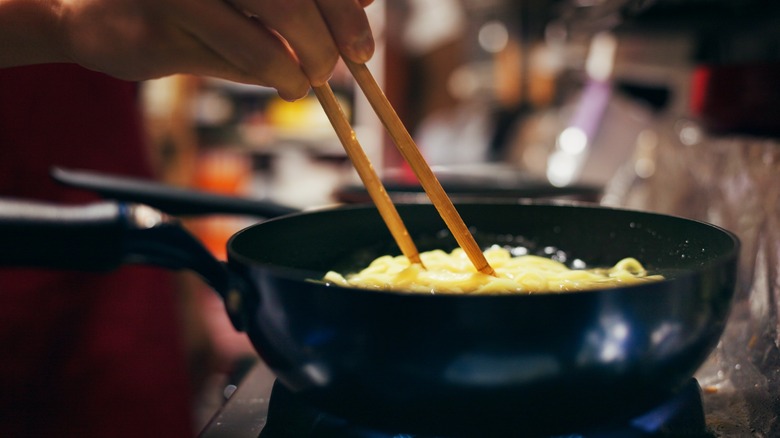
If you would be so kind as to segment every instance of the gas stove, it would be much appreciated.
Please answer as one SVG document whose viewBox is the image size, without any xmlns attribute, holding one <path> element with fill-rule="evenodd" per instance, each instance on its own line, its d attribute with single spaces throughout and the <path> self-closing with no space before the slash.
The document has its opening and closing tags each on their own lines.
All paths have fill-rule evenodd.
<svg viewBox="0 0 780 438">
<path fill-rule="evenodd" d="M 246 373 L 230 396 L 200 433 L 200 438 L 297 438 L 301 437 L 316 438 L 449 438 L 445 436 L 408 434 L 403 431 L 377 430 L 352 424 L 348 421 L 322 412 L 300 401 L 275 380 L 274 375 L 262 362 L 258 362 Z M 547 436 L 551 438 L 654 438 L 675 437 L 708 438 L 716 436 L 707 431 L 699 384 L 693 379 L 677 395 L 645 413 L 629 420 L 618 421 L 585 431 L 573 431 L 564 435 Z M 500 436 L 526 436 L 514 426 L 503 432 Z M 462 436 L 487 436 L 477 431 Z"/>
</svg>

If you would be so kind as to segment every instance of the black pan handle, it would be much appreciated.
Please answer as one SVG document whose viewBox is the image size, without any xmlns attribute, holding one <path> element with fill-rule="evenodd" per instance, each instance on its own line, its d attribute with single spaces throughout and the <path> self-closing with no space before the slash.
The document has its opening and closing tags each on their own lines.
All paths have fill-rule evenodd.
<svg viewBox="0 0 780 438">
<path fill-rule="evenodd" d="M 175 215 L 235 214 L 253 216 L 263 218 L 274 218 L 299 211 L 293 208 L 268 201 L 241 198 L 176 187 L 141 179 L 111 175 L 91 171 L 54 168 L 51 173 L 53 178 L 59 183 L 72 187 L 88 190 L 98 194 L 104 198 L 144 204 Z"/>
<path fill-rule="evenodd" d="M 124 217 L 119 204 L 105 203 L 74 207 L 67 207 L 7 199 L 1 199 L 0 205 L 0 266 L 22 266 L 52 268 L 95 270 L 110 270 L 120 265 L 123 257 L 122 250 Z"/>
<path fill-rule="evenodd" d="M 198 273 L 223 299 L 236 329 L 243 329 L 245 320 L 242 303 L 247 284 L 230 271 L 225 264 L 219 261 L 172 217 L 145 205 L 110 202 L 103 202 L 80 206 L 65 206 L 0 198 L 0 266 L 64 269 L 92 271 L 109 271 L 125 263 L 146 264 L 172 269 L 190 269 Z"/>
</svg>

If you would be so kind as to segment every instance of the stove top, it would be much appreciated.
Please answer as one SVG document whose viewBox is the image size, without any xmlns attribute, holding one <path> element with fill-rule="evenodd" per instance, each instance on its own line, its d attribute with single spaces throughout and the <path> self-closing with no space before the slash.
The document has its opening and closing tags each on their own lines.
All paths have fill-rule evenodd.
<svg viewBox="0 0 780 438">
<path fill-rule="evenodd" d="M 399 431 L 376 430 L 354 425 L 345 420 L 321 412 L 301 402 L 275 380 L 270 370 L 261 363 L 257 363 L 247 374 L 230 397 L 200 434 L 201 438 L 242 437 L 265 438 L 450 438 L 443 436 L 410 434 Z M 707 431 L 702 404 L 700 386 L 693 378 L 678 395 L 646 413 L 630 420 L 610 424 L 591 430 L 574 432 L 548 438 L 656 438 L 675 437 L 708 438 L 715 436 Z M 500 436 L 517 434 L 523 431 L 505 429 Z M 477 434 L 481 437 L 486 436 L 483 432 Z M 463 436 L 475 436 L 472 432 Z"/>
</svg>

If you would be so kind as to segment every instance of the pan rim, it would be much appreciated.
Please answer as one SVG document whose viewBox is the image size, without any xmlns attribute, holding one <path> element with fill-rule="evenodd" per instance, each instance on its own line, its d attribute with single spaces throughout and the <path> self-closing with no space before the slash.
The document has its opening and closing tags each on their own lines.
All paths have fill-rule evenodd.
<svg viewBox="0 0 780 438">
<path fill-rule="evenodd" d="M 227 243 L 228 263 L 255 268 L 261 267 L 277 277 L 292 281 L 303 281 L 320 285 L 336 291 L 352 292 L 357 291 L 363 294 L 370 294 L 412 297 L 436 297 L 440 300 L 444 297 L 457 297 L 461 299 L 494 299 L 498 297 L 536 299 L 530 297 L 544 297 L 559 296 L 606 293 L 616 293 L 626 290 L 640 290 L 695 277 L 702 271 L 726 264 L 732 261 L 736 262 L 741 246 L 740 238 L 728 229 L 712 223 L 676 215 L 636 209 L 607 206 L 584 201 L 521 199 L 512 202 L 467 202 L 454 204 L 459 209 L 465 206 L 515 206 L 560 208 L 565 211 L 572 208 L 636 214 L 649 218 L 662 218 L 666 220 L 676 220 L 708 228 L 722 235 L 730 241 L 730 249 L 708 260 L 698 269 L 684 269 L 674 277 L 648 283 L 604 288 L 597 288 L 579 291 L 528 293 L 529 294 L 511 293 L 461 294 L 449 293 L 416 293 L 394 290 L 384 290 L 342 286 L 324 282 L 320 271 L 297 268 L 270 263 L 261 263 L 235 249 L 235 244 L 246 232 L 273 222 L 277 222 L 296 217 L 338 212 L 375 209 L 374 204 L 351 204 L 320 207 L 292 213 L 247 226 L 232 235 Z M 424 207 L 434 208 L 431 204 L 409 203 L 396 203 L 398 209 Z"/>
</svg>

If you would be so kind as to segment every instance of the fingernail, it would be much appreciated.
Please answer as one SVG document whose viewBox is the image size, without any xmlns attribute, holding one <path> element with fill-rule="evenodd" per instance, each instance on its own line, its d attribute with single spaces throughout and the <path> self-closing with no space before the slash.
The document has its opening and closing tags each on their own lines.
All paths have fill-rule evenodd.
<svg viewBox="0 0 780 438">
<path fill-rule="evenodd" d="M 280 89 L 282 88 L 277 89 L 277 93 L 280 98 L 288 102 L 294 102 L 306 97 L 310 89 L 308 85 L 307 86 L 294 90 Z"/>
<path fill-rule="evenodd" d="M 324 84 L 329 82 L 329 81 L 332 76 L 332 71 L 325 76 L 315 77 L 314 77 L 310 80 L 310 84 L 315 87 L 318 86 L 324 85 Z"/>
<path fill-rule="evenodd" d="M 300 97 L 294 97 L 286 95 L 280 92 L 278 92 L 279 97 L 283 100 L 290 103 L 297 102 L 295 101 L 300 100 Z"/>
<path fill-rule="evenodd" d="M 355 58 L 354 60 L 358 62 L 367 62 L 372 57 L 374 50 L 374 41 L 372 35 L 369 33 L 354 41 L 351 46 L 351 50 Z"/>
</svg>

